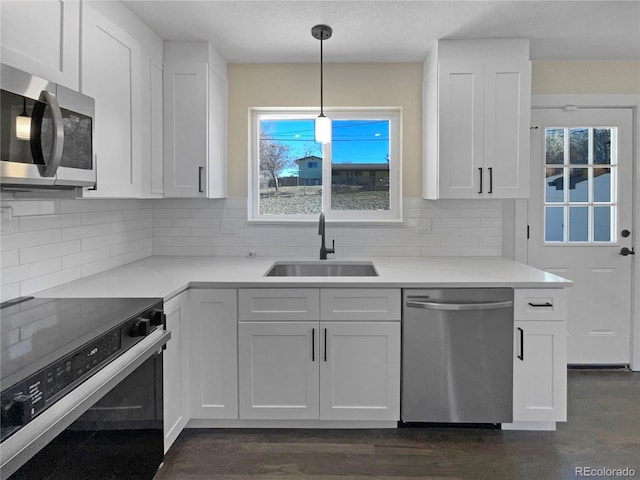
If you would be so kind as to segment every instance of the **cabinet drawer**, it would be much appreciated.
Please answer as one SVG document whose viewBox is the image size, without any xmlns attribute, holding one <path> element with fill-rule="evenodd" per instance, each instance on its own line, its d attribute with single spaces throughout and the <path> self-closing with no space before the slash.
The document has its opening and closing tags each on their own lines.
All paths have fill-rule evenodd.
<svg viewBox="0 0 640 480">
<path fill-rule="evenodd" d="M 400 321 L 401 315 L 401 296 L 400 289 L 365 289 L 356 288 L 352 289 L 321 289 L 321 320 L 326 321 Z"/>
<path fill-rule="evenodd" d="M 318 321 L 320 309 L 319 304 L 319 289 L 271 289 L 239 289 L 239 321 Z"/>
<path fill-rule="evenodd" d="M 516 289 L 514 292 L 514 320 L 532 320 L 547 321 L 551 320 L 562 321 L 566 320 L 566 293 L 564 289 Z"/>
</svg>

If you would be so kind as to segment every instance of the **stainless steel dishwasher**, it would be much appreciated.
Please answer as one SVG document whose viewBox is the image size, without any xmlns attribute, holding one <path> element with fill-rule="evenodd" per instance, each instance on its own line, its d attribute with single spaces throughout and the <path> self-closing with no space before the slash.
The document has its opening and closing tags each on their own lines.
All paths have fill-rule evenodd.
<svg viewBox="0 0 640 480">
<path fill-rule="evenodd" d="M 401 417 L 403 422 L 465 423 L 504 423 L 512 421 L 513 335 L 513 290 L 508 288 L 452 288 L 448 289 L 404 289 L 403 296 Z"/>
</svg>

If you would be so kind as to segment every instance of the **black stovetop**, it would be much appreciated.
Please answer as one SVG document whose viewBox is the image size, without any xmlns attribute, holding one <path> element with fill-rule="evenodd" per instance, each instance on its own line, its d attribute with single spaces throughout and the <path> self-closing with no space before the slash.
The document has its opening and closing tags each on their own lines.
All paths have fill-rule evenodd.
<svg viewBox="0 0 640 480">
<path fill-rule="evenodd" d="M 0 344 L 1 358 L 1 385 L 3 390 L 24 379 L 72 351 L 147 309 L 162 299 L 155 298 L 75 298 L 53 299 L 27 297 L 3 303 L 0 310 L 1 340 Z"/>
</svg>

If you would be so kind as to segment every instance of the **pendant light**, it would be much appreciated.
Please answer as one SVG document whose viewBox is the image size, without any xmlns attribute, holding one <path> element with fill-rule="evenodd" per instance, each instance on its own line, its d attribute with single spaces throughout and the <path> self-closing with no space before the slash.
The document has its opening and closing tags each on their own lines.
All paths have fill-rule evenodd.
<svg viewBox="0 0 640 480">
<path fill-rule="evenodd" d="M 26 108 L 26 98 L 23 97 L 23 110 L 21 114 L 16 117 L 16 135 L 17 139 L 24 140 L 29 140 L 31 135 L 30 136 L 30 131 L 31 119 L 28 115 Z"/>
<path fill-rule="evenodd" d="M 323 41 L 330 38 L 332 35 L 332 28 L 326 25 L 316 25 L 311 29 L 312 36 L 320 41 L 320 115 L 315 120 L 315 127 L 314 132 L 315 142 L 325 144 L 331 142 L 331 119 L 324 115 L 323 106 Z"/>
</svg>

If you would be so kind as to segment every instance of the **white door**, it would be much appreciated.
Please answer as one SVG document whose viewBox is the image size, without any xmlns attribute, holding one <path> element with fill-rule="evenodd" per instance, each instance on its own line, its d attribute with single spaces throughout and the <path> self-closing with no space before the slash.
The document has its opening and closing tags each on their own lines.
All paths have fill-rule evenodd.
<svg viewBox="0 0 640 480">
<path fill-rule="evenodd" d="M 382 420 L 397 421 L 399 416 L 400 368 L 400 322 L 320 322 L 321 331 L 320 392 L 320 419 L 325 420 Z"/>
<path fill-rule="evenodd" d="M 232 289 L 213 290 L 205 289 L 189 289 L 190 356 L 191 418 L 234 419 L 238 418 L 237 326 L 237 308 L 236 291 Z"/>
<path fill-rule="evenodd" d="M 164 353 L 163 364 L 164 452 L 166 453 L 185 426 L 189 418 L 189 356 L 187 308 L 187 293 L 183 293 L 164 303 L 164 311 L 166 315 L 166 327 L 171 333 L 171 338 L 167 344 Z"/>
<path fill-rule="evenodd" d="M 239 390 L 240 419 L 318 419 L 319 415 L 319 341 L 318 322 L 240 322 L 238 326 Z"/>
<path fill-rule="evenodd" d="M 514 422 L 539 421 L 547 422 L 566 421 L 566 387 L 567 381 L 565 340 L 566 336 L 566 327 L 563 321 L 515 321 L 514 326 L 514 349 L 513 418 Z"/>
<path fill-rule="evenodd" d="M 482 62 L 440 62 L 438 68 L 439 90 L 438 96 L 439 122 L 439 169 L 439 198 L 482 198 L 484 191 L 479 184 L 484 160 L 483 140 L 484 66 Z"/>
<path fill-rule="evenodd" d="M 573 280 L 574 286 L 568 289 L 568 364 L 630 364 L 631 326 L 631 274 L 632 256 L 621 255 L 621 248 L 633 248 L 632 222 L 633 178 L 632 155 L 632 109 L 594 109 L 573 110 L 553 109 L 537 109 L 532 112 L 531 194 L 529 204 L 528 264 Z"/>
<path fill-rule="evenodd" d="M 81 55 L 82 69 L 82 93 L 95 98 L 95 127 L 94 152 L 96 156 L 97 185 L 95 190 L 85 190 L 86 197 L 137 197 L 141 195 L 141 126 L 142 122 L 141 79 L 141 48 L 138 40 L 87 2 L 82 8 L 83 14 Z"/>
<path fill-rule="evenodd" d="M 208 109 L 208 68 L 206 63 L 164 63 L 164 70 L 164 192 L 164 197 L 205 197 L 206 179 L 206 167 L 208 143 L 207 123 Z"/>
</svg>

